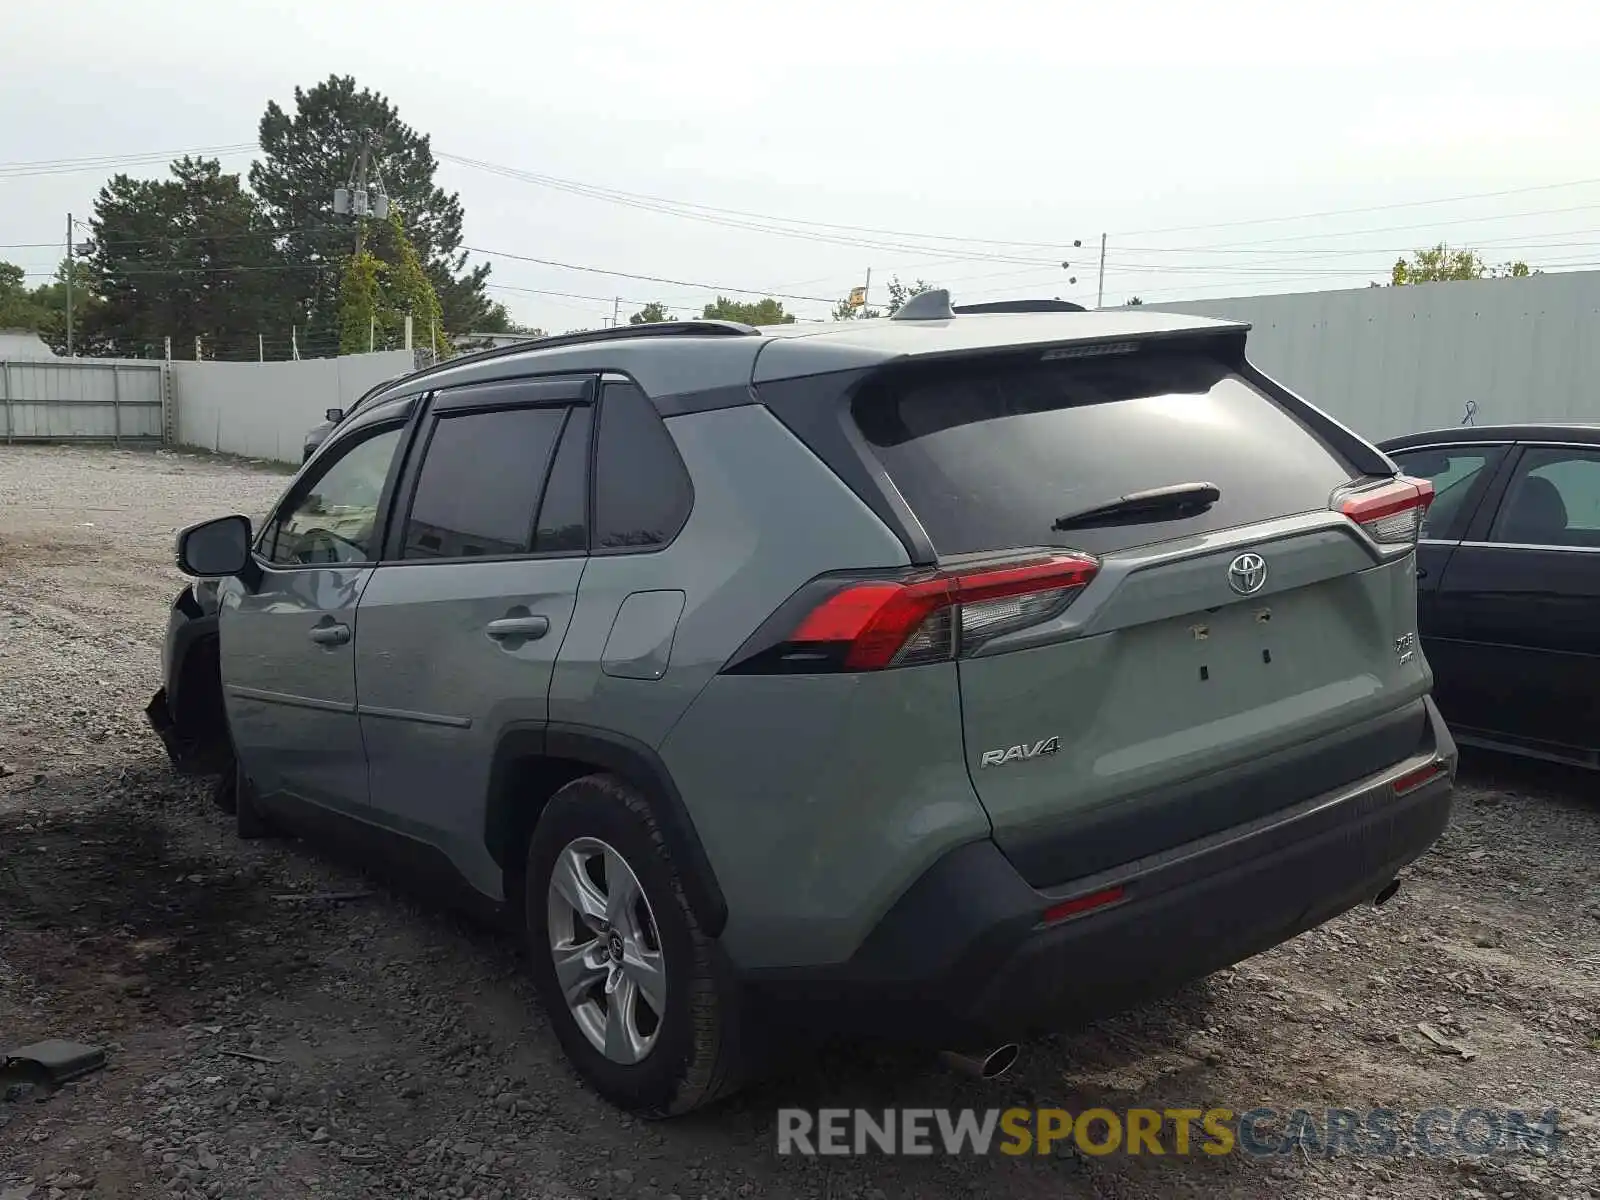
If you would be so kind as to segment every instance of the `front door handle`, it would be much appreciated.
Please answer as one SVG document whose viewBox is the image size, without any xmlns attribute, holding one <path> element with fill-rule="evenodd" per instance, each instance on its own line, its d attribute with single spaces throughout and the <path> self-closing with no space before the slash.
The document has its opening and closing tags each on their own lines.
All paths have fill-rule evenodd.
<svg viewBox="0 0 1600 1200">
<path fill-rule="evenodd" d="M 1428 570 L 1424 567 L 1418 567 L 1416 573 L 1416 578 L 1419 580 L 1424 579 L 1428 577 Z"/>
<path fill-rule="evenodd" d="M 351 632 L 349 626 L 341 623 L 333 623 L 324 625 L 318 625 L 311 630 L 309 636 L 312 641 L 321 645 L 330 646 L 342 645 L 348 643 L 351 639 Z"/>
<path fill-rule="evenodd" d="M 498 640 L 517 638 L 536 640 L 546 635 L 549 629 L 549 619 L 541 614 L 528 616 L 506 617 L 489 622 L 485 631 L 490 638 Z"/>
</svg>

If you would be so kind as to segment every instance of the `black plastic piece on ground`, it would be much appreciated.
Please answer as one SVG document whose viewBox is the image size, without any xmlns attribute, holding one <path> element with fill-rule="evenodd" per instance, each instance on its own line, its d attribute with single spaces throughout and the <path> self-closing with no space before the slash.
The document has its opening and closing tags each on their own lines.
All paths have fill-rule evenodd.
<svg viewBox="0 0 1600 1200">
<path fill-rule="evenodd" d="M 57 1086 L 104 1068 L 107 1055 L 102 1048 L 58 1039 L 51 1039 L 21 1047 L 0 1056 L 0 1078 L 13 1075 L 20 1079 L 46 1082 Z"/>
</svg>

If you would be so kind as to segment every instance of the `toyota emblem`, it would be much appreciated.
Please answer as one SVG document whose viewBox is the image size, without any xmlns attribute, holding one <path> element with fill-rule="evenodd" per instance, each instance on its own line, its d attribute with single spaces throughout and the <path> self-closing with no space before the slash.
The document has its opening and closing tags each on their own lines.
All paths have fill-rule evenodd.
<svg viewBox="0 0 1600 1200">
<path fill-rule="evenodd" d="M 1228 567 L 1228 580 L 1230 588 L 1237 594 L 1246 596 L 1258 593 L 1265 585 L 1268 573 L 1266 561 L 1257 553 L 1243 553 L 1234 558 Z"/>
</svg>

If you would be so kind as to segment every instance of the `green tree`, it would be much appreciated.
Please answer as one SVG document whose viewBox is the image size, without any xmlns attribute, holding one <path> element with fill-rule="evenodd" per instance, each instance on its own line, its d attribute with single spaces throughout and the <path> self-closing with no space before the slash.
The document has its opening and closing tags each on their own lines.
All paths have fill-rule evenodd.
<svg viewBox="0 0 1600 1200">
<path fill-rule="evenodd" d="M 852 307 L 848 298 L 840 300 L 834 307 L 831 316 L 834 321 L 875 319 L 884 315 L 881 310 L 870 306 Z"/>
<path fill-rule="evenodd" d="M 514 320 L 505 305 L 499 302 L 490 302 L 485 317 L 469 332 L 480 333 L 521 334 L 533 336 L 545 336 L 545 330 L 520 323 Z"/>
<path fill-rule="evenodd" d="M 270 101 L 258 127 L 262 158 L 250 168 L 249 181 L 282 236 L 285 252 L 292 261 L 318 268 L 295 278 L 294 302 L 318 326 L 331 327 L 337 318 L 334 298 L 356 235 L 352 222 L 332 216 L 332 192 L 348 182 L 365 129 L 373 134 L 369 182 L 381 178 L 386 193 L 405 216 L 405 230 L 439 299 L 445 327 L 462 332 L 481 329 L 492 307 L 484 291 L 489 266 L 466 269 L 466 253 L 461 251 L 463 210 L 457 194 L 445 192 L 433 182 L 437 167 L 428 138 L 402 121 L 395 107 L 385 96 L 357 86 L 353 77 L 334 75 L 306 91 L 296 87 L 292 114 Z"/>
<path fill-rule="evenodd" d="M 284 259 L 266 215 L 236 174 L 224 174 L 217 160 L 184 157 L 172 164 L 170 180 L 138 180 L 119 173 L 100 189 L 91 222 L 95 247 L 86 265 L 101 303 L 85 311 L 84 341 L 102 351 L 136 355 L 161 353 L 163 337 L 171 336 L 178 351 L 200 336 L 209 354 L 254 354 L 259 333 L 285 331 L 295 316 L 282 284 L 298 268 Z"/>
<path fill-rule="evenodd" d="M 919 279 L 909 284 L 903 282 L 896 276 L 891 278 L 887 285 L 889 296 L 887 308 L 888 313 L 891 317 L 913 297 L 934 289 L 935 285 Z"/>
<path fill-rule="evenodd" d="M 44 314 L 39 310 L 35 293 L 24 286 L 25 274 L 23 268 L 8 262 L 0 261 L 0 329 L 16 329 L 38 331 Z"/>
<path fill-rule="evenodd" d="M 399 210 L 392 210 L 387 223 L 374 230 L 367 247 L 347 259 L 341 276 L 339 342 L 341 353 L 362 353 L 370 348 L 383 349 L 402 346 L 406 317 L 412 317 L 413 344 L 430 346 L 436 338 L 439 354 L 450 354 L 453 348 L 443 327 L 440 304 L 415 248 L 410 244 Z"/>
<path fill-rule="evenodd" d="M 99 293 L 98 282 L 89 264 L 74 260 L 72 298 L 75 354 L 94 353 L 104 348 L 106 333 L 102 314 L 103 300 Z M 66 353 L 67 261 L 63 259 L 51 281 L 35 288 L 31 294 L 38 316 L 37 331 L 57 353 Z"/>
<path fill-rule="evenodd" d="M 341 281 L 339 297 L 339 350 L 341 354 L 365 353 L 378 345 L 379 322 L 386 316 L 380 280 L 386 267 L 369 251 L 364 249 L 358 254 L 353 254 L 347 259 Z"/>
<path fill-rule="evenodd" d="M 1524 261 L 1514 261 L 1490 265 L 1475 251 L 1468 249 L 1451 249 L 1442 241 L 1435 246 L 1417 251 L 1408 258 L 1399 258 L 1392 269 L 1390 282 L 1394 287 L 1430 282 L 1472 280 L 1488 278 L 1520 278 L 1535 274 Z"/>
<path fill-rule="evenodd" d="M 629 317 L 629 323 L 633 325 L 664 322 L 672 319 L 667 307 L 662 302 L 651 302 L 644 305 L 642 309 Z"/>
<path fill-rule="evenodd" d="M 782 302 L 769 297 L 756 301 L 738 301 L 719 295 L 714 302 L 704 306 L 702 315 L 704 319 L 713 319 L 731 321 L 757 326 L 793 323 L 796 319 L 795 315 L 785 312 Z"/>
<path fill-rule="evenodd" d="M 1141 297 L 1136 295 L 1129 298 L 1125 305 L 1126 306 L 1142 306 L 1144 303 Z"/>
</svg>

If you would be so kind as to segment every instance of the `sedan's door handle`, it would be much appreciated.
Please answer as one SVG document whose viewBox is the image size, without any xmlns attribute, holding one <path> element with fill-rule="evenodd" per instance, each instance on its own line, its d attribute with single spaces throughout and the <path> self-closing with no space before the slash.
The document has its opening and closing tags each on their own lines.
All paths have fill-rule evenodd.
<svg viewBox="0 0 1600 1200">
<path fill-rule="evenodd" d="M 506 617 L 489 622 L 485 631 L 489 637 L 498 640 L 514 638 L 535 639 L 543 637 L 549 631 L 549 621 L 547 617 L 540 615 Z"/>
<path fill-rule="evenodd" d="M 351 641 L 351 632 L 349 626 L 341 623 L 336 623 L 325 625 L 319 625 L 311 629 L 309 636 L 312 641 L 319 644 L 329 646 L 343 645 Z"/>
<path fill-rule="evenodd" d="M 1424 567 L 1418 567 L 1416 573 L 1416 578 L 1420 580 L 1428 577 L 1429 571 Z"/>
</svg>

